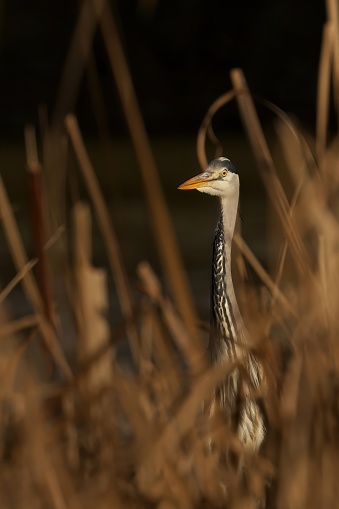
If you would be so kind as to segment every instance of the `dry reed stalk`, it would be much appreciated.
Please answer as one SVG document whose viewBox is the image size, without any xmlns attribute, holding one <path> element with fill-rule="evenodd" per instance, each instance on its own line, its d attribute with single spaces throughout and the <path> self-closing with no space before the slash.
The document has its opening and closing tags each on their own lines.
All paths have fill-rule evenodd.
<svg viewBox="0 0 339 509">
<path fill-rule="evenodd" d="M 5 300 L 18 283 L 19 284 L 27 272 L 31 271 L 33 267 L 37 264 L 37 260 L 36 259 L 34 260 L 30 260 L 21 271 L 19 271 L 0 293 L 0 304 L 5 301 Z"/>
<path fill-rule="evenodd" d="M 332 66 L 333 74 L 333 95 L 335 107 L 338 115 L 339 113 L 339 16 L 338 5 L 336 0 L 326 0 L 326 8 L 328 21 L 330 21 L 333 27 L 333 62 Z"/>
<path fill-rule="evenodd" d="M 16 224 L 14 216 L 2 179 L 0 181 L 0 203 L 3 226 L 16 268 L 24 274 L 22 279 L 25 289 L 36 309 L 41 312 L 43 308 L 41 298 L 35 282 L 31 272 L 26 270 L 28 263 L 19 231 Z"/>
<path fill-rule="evenodd" d="M 276 128 L 279 138 L 279 142 L 282 149 L 289 173 L 293 183 L 296 189 L 302 181 L 302 192 L 300 192 L 299 199 L 295 211 L 299 213 L 298 220 L 299 229 L 303 235 L 308 227 L 315 227 L 317 232 L 325 234 L 332 238 L 334 243 L 338 236 L 337 223 L 328 208 L 326 192 L 319 178 L 318 173 L 311 174 L 309 170 L 308 163 L 304 156 L 304 148 L 302 144 L 301 138 L 294 135 L 286 124 L 278 120 L 276 123 Z"/>
<path fill-rule="evenodd" d="M 37 145 L 34 127 L 29 125 L 25 129 L 25 135 L 26 153 L 30 203 L 31 223 L 35 250 L 38 261 L 38 279 L 46 317 L 49 322 L 55 327 L 55 318 L 51 284 L 48 263 L 45 250 L 46 234 L 46 205 L 42 179 L 42 169 L 38 159 Z"/>
<path fill-rule="evenodd" d="M 312 416 L 314 401 L 314 394 L 310 393 L 309 380 L 309 375 L 306 364 L 302 358 L 297 388 L 297 392 L 296 396 L 297 400 L 296 416 L 288 424 L 284 426 L 281 446 L 283 451 L 280 460 L 278 500 L 277 507 L 282 508 L 287 506 L 301 509 L 306 506 L 308 488 L 311 482 L 311 470 L 312 458 L 310 452 L 311 428 Z M 308 398 L 304 397 L 306 390 L 308 393 Z"/>
<path fill-rule="evenodd" d="M 197 155 L 200 166 L 203 170 L 208 166 L 208 161 L 206 155 L 205 145 L 206 143 L 206 134 L 216 147 L 215 157 L 221 156 L 223 152 L 220 152 L 220 144 L 218 140 L 215 136 L 211 128 L 212 120 L 214 116 L 220 109 L 231 101 L 236 97 L 236 93 L 233 89 L 221 96 L 212 103 L 204 117 L 199 128 L 197 139 Z"/>
<path fill-rule="evenodd" d="M 155 332 L 155 319 L 156 321 L 155 314 L 151 306 L 146 303 L 143 303 L 142 308 L 142 313 L 143 319 L 140 325 L 140 348 L 141 356 L 144 362 L 147 366 L 151 366 L 153 363 L 154 348 Z"/>
<path fill-rule="evenodd" d="M 276 293 L 279 288 L 283 273 L 287 253 L 288 245 L 287 240 L 285 239 L 281 250 L 277 266 L 276 274 L 274 280 L 274 287 L 272 295 L 272 307 L 276 300 Z M 289 211 L 290 216 L 294 215 L 295 211 L 296 204 L 300 194 L 302 187 L 302 181 L 300 181 L 293 195 Z"/>
<path fill-rule="evenodd" d="M 37 326 L 39 322 L 36 315 L 30 315 L 0 325 L 0 340 L 5 339 L 10 336 L 26 329 L 32 328 Z"/>
<path fill-rule="evenodd" d="M 91 48 L 86 63 L 86 74 L 89 92 L 92 103 L 92 111 L 97 125 L 99 136 L 103 143 L 103 151 L 105 167 L 105 171 L 112 174 L 112 178 L 111 180 L 113 188 L 111 191 L 115 191 L 114 196 L 114 202 L 116 202 L 119 197 L 119 185 L 118 176 L 112 169 L 112 163 L 114 160 L 114 149 L 110 132 L 106 109 L 104 96 L 97 67 L 93 48 Z M 84 0 L 78 0 L 78 4 L 80 7 Z"/>
<path fill-rule="evenodd" d="M 76 118 L 72 115 L 68 115 L 65 120 L 66 126 L 84 179 L 88 189 L 89 194 L 93 203 L 97 219 L 107 251 L 113 278 L 115 282 L 121 308 L 124 318 L 129 322 L 128 329 L 128 335 L 134 359 L 138 364 L 139 354 L 139 340 L 136 328 L 132 321 L 133 315 L 133 301 L 125 269 L 116 234 L 111 221 L 95 172 L 88 155 L 82 138 Z"/>
<path fill-rule="evenodd" d="M 172 290 L 174 298 L 192 342 L 198 349 L 200 344 L 198 331 L 196 325 L 197 321 L 192 298 L 188 282 L 176 241 L 174 232 L 163 194 L 154 158 L 138 104 L 131 77 L 118 33 L 118 29 L 110 8 L 106 5 L 104 12 L 100 19 L 100 26 L 123 110 L 135 151 L 143 181 L 152 224 L 159 253 L 160 259 Z"/>
<path fill-rule="evenodd" d="M 87 400 L 89 417 L 88 426 L 93 426 L 92 436 L 100 441 L 102 428 L 100 423 L 104 416 L 104 407 L 101 398 L 96 399 L 89 403 L 89 399 L 98 394 L 105 388 L 112 385 L 113 349 L 109 347 L 110 330 L 105 315 L 108 309 L 107 279 L 105 270 L 95 268 L 91 265 L 92 251 L 91 226 L 91 216 L 89 206 L 82 202 L 77 202 L 73 208 L 72 214 L 74 238 L 74 272 L 76 285 L 75 300 L 74 304 L 77 321 L 78 334 L 77 351 L 79 365 L 83 364 L 99 351 L 106 350 L 105 354 L 96 360 L 81 379 L 80 386 L 82 397 Z M 67 434 L 68 438 L 68 457 L 75 470 L 79 465 L 79 450 L 77 429 L 74 423 L 74 395 L 70 393 L 65 395 L 63 402 L 68 416 Z"/>
<path fill-rule="evenodd" d="M 89 207 L 85 203 L 77 202 L 73 209 L 75 267 L 76 287 L 77 285 L 76 299 L 79 334 L 79 340 L 77 346 L 80 363 L 87 359 L 96 352 L 105 347 L 109 342 L 110 333 L 108 323 L 104 316 L 108 309 L 108 302 L 106 274 L 102 269 L 95 269 L 91 264 L 91 219 Z M 102 387 L 110 384 L 112 380 L 112 370 L 113 364 L 112 349 L 96 362 L 86 377 L 86 388 L 91 394 L 100 391 Z"/>
<path fill-rule="evenodd" d="M 288 422 L 295 418 L 297 414 L 298 396 L 299 380 L 300 380 L 302 364 L 302 356 L 295 356 L 292 360 L 290 364 L 288 372 L 285 377 L 280 403 L 280 409 L 281 415 L 285 422 Z"/>
<path fill-rule="evenodd" d="M 86 69 L 89 92 L 92 100 L 92 109 L 96 122 L 99 136 L 102 142 L 103 164 L 105 165 L 103 170 L 111 175 L 110 181 L 112 186 L 111 191 L 112 201 L 118 211 L 119 209 L 119 200 L 121 201 L 121 191 L 119 179 L 119 172 L 115 171 L 115 151 L 112 138 L 110 131 L 103 91 L 101 86 L 100 79 L 95 59 L 95 56 L 92 49 L 88 59 Z M 116 221 L 122 218 L 117 215 Z"/>
<path fill-rule="evenodd" d="M 277 300 L 281 303 L 288 313 L 292 314 L 294 317 L 298 316 L 296 312 L 289 303 L 287 299 L 264 269 L 258 260 L 252 252 L 244 240 L 236 232 L 233 237 L 236 245 L 255 271 L 261 280 L 267 287 L 276 296 Z"/>
<path fill-rule="evenodd" d="M 48 234 L 49 236 L 67 223 L 66 216 L 66 201 L 65 194 L 66 172 L 68 157 L 68 148 L 66 135 L 62 132 L 50 130 L 46 131 L 43 143 L 43 157 L 44 181 L 46 188 L 46 194 L 48 197 L 48 225 L 49 229 Z M 51 262 L 55 267 L 62 266 L 63 269 L 67 263 L 65 254 L 67 251 L 67 238 L 62 237 L 51 252 Z"/>
<path fill-rule="evenodd" d="M 140 333 L 145 344 L 146 343 L 145 354 L 143 353 L 142 359 L 145 364 L 144 377 L 152 378 L 154 369 L 158 376 L 160 371 L 161 376 L 165 377 L 170 391 L 170 396 L 173 401 L 182 390 L 181 380 L 178 376 L 179 367 L 178 363 L 168 343 L 168 339 L 165 334 L 163 325 L 161 319 L 156 313 L 153 305 L 143 306 L 142 315 L 142 320 L 140 325 L 141 329 Z M 166 398 L 166 405 L 168 402 Z"/>
<path fill-rule="evenodd" d="M 2 388 L 3 394 L 14 392 L 14 381 L 18 371 L 18 367 L 21 360 L 27 348 L 34 339 L 38 331 L 36 326 L 29 334 L 27 338 L 14 348 L 12 353 L 9 357 L 5 370 L 5 382 Z"/>
<path fill-rule="evenodd" d="M 329 302 L 336 302 L 337 296 L 337 289 L 339 282 L 339 270 L 337 262 L 339 238 L 338 226 L 337 222 L 327 206 L 327 198 L 324 190 L 317 179 L 317 173 L 314 177 L 308 173 L 307 164 L 303 156 L 303 147 L 300 146 L 299 140 L 292 136 L 290 132 L 283 123 L 277 123 L 277 129 L 279 136 L 279 141 L 282 147 L 284 156 L 287 162 L 287 168 L 296 186 L 298 182 L 303 181 L 303 186 L 296 211 L 299 217 L 299 231 L 306 233 L 310 231 L 316 234 L 318 238 L 322 238 L 328 253 L 326 259 L 327 271 L 329 275 L 329 284 L 327 288 L 329 295 Z M 322 294 L 322 282 L 311 273 L 315 291 L 319 293 L 319 298 Z M 293 152 L 293 161 L 291 154 Z"/>
<path fill-rule="evenodd" d="M 322 292 L 322 297 L 320 300 L 321 304 L 323 307 L 323 315 L 325 322 L 325 326 L 327 329 L 331 326 L 329 325 L 334 326 L 333 319 L 334 318 L 333 313 L 330 312 L 329 289 L 330 284 L 327 263 L 328 254 L 326 251 L 326 246 L 324 240 L 324 238 L 320 236 L 318 239 L 318 276 Z M 337 321 L 337 315 L 334 320 Z"/>
<path fill-rule="evenodd" d="M 62 129 L 65 115 L 69 113 L 73 110 L 85 68 L 91 51 L 93 38 L 101 15 L 107 0 L 84 0 L 82 4 L 68 53 L 65 62 L 62 74 L 57 98 L 52 119 L 51 127 L 52 131 Z"/>
<path fill-rule="evenodd" d="M 57 337 L 53 329 L 44 317 L 44 309 L 42 300 L 35 280 L 31 272 L 26 272 L 22 278 L 22 282 L 25 293 L 36 314 L 42 337 L 48 350 L 52 354 L 53 359 L 68 379 L 72 376 L 71 371 L 58 342 Z M 28 260 L 14 216 L 2 179 L 0 178 L 0 210 L 4 229 L 6 237 L 11 253 L 12 258 L 18 272 L 23 271 L 28 264 Z"/>
<path fill-rule="evenodd" d="M 64 430 L 65 436 L 65 445 L 66 453 L 68 464 L 72 469 L 73 471 L 77 471 L 80 466 L 79 444 L 79 440 L 78 431 L 76 426 L 75 411 L 75 401 L 74 394 L 65 394 L 62 398 L 62 406 L 63 416 L 65 420 Z"/>
<path fill-rule="evenodd" d="M 322 287 L 322 297 L 305 281 L 305 288 L 299 288 L 298 295 L 302 312 L 300 324 L 295 330 L 291 338 L 294 354 L 285 377 L 282 390 L 281 409 L 282 420 L 281 424 L 282 436 L 278 477 L 277 507 L 282 507 L 315 508 L 327 501 L 329 507 L 336 505 L 338 491 L 331 472 L 337 471 L 337 440 L 338 416 L 332 405 L 337 400 L 338 346 L 337 321 L 338 311 L 338 284 L 336 284 L 336 295 L 331 295 L 335 302 L 329 299 L 328 291 L 330 275 L 327 270 L 333 265 L 328 258 L 337 257 L 335 252 L 324 249 L 320 246 L 319 268 L 315 273 L 319 287 Z M 329 322 L 328 316 L 335 312 L 328 312 L 328 308 L 331 303 L 336 306 L 336 322 Z M 332 455 L 328 453 L 335 450 L 336 454 Z M 309 486 L 312 486 L 311 497 Z M 323 467 L 326 463 L 326 473 Z"/>
<path fill-rule="evenodd" d="M 305 263 L 308 259 L 307 253 L 299 236 L 295 225 L 291 225 L 288 215 L 289 205 L 281 184 L 277 177 L 272 158 L 268 147 L 252 100 L 247 85 L 244 75 L 240 69 L 232 69 L 230 74 L 232 83 L 234 88 L 237 93 L 236 97 L 243 122 L 263 181 L 266 187 L 268 195 L 273 205 L 277 212 L 283 226 L 286 237 L 289 241 L 290 248 L 294 256 L 299 273 L 304 275 L 305 269 Z"/>
<path fill-rule="evenodd" d="M 144 290 L 153 302 L 159 306 L 163 314 L 163 318 L 172 336 L 183 355 L 190 368 L 194 371 L 197 367 L 200 369 L 204 369 L 203 350 L 192 349 L 192 344 L 185 328 L 169 299 L 164 298 L 161 290 L 161 286 L 158 279 L 148 263 L 143 262 L 138 265 L 137 270 L 138 275 L 143 285 Z"/>
<path fill-rule="evenodd" d="M 317 160 L 320 170 L 323 166 L 323 160 L 326 147 L 329 106 L 330 94 L 330 77 L 332 65 L 335 38 L 334 37 L 334 26 L 332 22 L 327 22 L 324 26 L 320 59 L 318 73 L 317 107 L 316 124 L 316 152 Z"/>
</svg>

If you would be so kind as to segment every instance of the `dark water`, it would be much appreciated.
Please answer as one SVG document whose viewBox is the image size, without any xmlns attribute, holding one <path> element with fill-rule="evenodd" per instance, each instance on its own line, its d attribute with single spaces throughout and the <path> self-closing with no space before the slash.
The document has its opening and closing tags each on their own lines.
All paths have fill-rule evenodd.
<svg viewBox="0 0 339 509">
<path fill-rule="evenodd" d="M 185 267 L 188 275 L 199 316 L 208 323 L 209 317 L 210 270 L 213 235 L 219 212 L 218 200 L 195 191 L 187 192 L 178 191 L 176 186 L 200 171 L 195 154 L 195 138 L 153 139 L 152 143 L 169 212 L 171 216 Z M 169 291 L 166 279 L 162 277 L 161 264 L 152 232 L 150 216 L 144 198 L 142 185 L 132 147 L 127 140 L 115 140 L 113 148 L 114 160 L 105 159 L 106 153 L 98 142 L 89 142 L 88 148 L 109 208 L 114 226 L 118 236 L 123 257 L 135 293 L 138 298 L 135 270 L 138 263 L 143 260 L 149 261 L 163 282 L 165 289 Z M 254 161 L 243 137 L 238 135 L 230 135 L 224 138 L 225 154 L 236 164 L 241 180 L 241 201 L 242 231 L 246 240 L 259 259 L 265 262 L 265 216 L 266 204 L 259 176 L 254 166 Z M 22 145 L 0 146 L 0 161 L 2 176 L 9 194 L 29 257 L 33 257 L 28 211 L 24 155 Z M 4 287 L 15 274 L 3 232 L 0 232 L 0 244 L 1 282 Z M 31 311 L 19 284 L 6 300 L 13 316 L 22 316 Z M 93 262 L 95 266 L 108 268 L 104 246 L 97 224 L 93 219 Z M 109 318 L 113 326 L 122 319 L 113 283 L 109 281 L 110 307 Z M 72 331 L 72 317 L 65 307 L 60 309 L 65 337 L 69 336 L 68 331 Z M 63 302 L 62 272 L 54 274 L 58 305 Z M 79 195 L 86 199 L 86 193 L 79 174 Z M 71 351 L 72 347 L 66 338 L 66 345 Z"/>
</svg>

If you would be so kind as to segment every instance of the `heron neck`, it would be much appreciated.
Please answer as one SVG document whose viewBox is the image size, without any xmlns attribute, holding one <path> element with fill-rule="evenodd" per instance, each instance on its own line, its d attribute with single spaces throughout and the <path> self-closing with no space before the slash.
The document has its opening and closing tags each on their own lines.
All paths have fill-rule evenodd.
<svg viewBox="0 0 339 509">
<path fill-rule="evenodd" d="M 238 211 L 239 197 L 239 191 L 226 199 L 221 199 L 221 221 L 223 229 L 224 243 L 224 254 L 225 258 L 224 267 L 225 272 L 224 275 L 224 279 L 226 287 L 226 293 L 233 310 L 234 319 L 237 324 L 242 323 L 240 312 L 236 298 L 233 283 L 231 265 L 232 239 L 233 237 L 236 221 Z"/>
<path fill-rule="evenodd" d="M 236 221 L 239 197 L 239 192 L 233 197 L 229 197 L 227 200 L 221 199 L 221 216 L 216 230 L 213 249 L 212 279 L 211 312 L 211 327 L 210 350 L 212 361 L 219 361 L 225 357 L 235 358 L 237 349 L 236 345 L 243 336 L 244 326 L 234 291 L 231 268 L 231 259 L 232 239 Z"/>
<path fill-rule="evenodd" d="M 221 212 L 224 232 L 225 242 L 225 247 L 229 247 L 231 250 L 231 242 L 233 237 L 237 215 L 238 210 L 239 198 L 239 189 L 227 198 L 221 198 Z"/>
</svg>

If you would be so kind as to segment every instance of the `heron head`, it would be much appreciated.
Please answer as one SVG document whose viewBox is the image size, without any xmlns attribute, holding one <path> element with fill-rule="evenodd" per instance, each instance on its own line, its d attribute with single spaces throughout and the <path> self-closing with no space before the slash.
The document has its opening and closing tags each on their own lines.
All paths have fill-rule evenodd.
<svg viewBox="0 0 339 509">
<path fill-rule="evenodd" d="M 226 198 L 239 189 L 239 176 L 232 162 L 228 159 L 224 157 L 219 157 L 219 158 L 212 160 L 204 172 L 186 181 L 178 187 L 178 189 L 185 190 L 196 189 L 201 192 L 220 197 L 221 198 Z"/>
</svg>

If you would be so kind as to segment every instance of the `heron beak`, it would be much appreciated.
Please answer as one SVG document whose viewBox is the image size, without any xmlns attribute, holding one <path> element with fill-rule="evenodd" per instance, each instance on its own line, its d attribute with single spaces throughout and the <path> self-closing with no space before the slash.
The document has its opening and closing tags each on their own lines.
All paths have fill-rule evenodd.
<svg viewBox="0 0 339 509">
<path fill-rule="evenodd" d="M 213 176 L 211 174 L 207 173 L 202 173 L 198 175 L 189 179 L 182 184 L 177 188 L 180 190 L 187 190 L 196 189 L 204 186 L 208 184 L 208 182 L 212 181 L 213 180 Z"/>
</svg>

